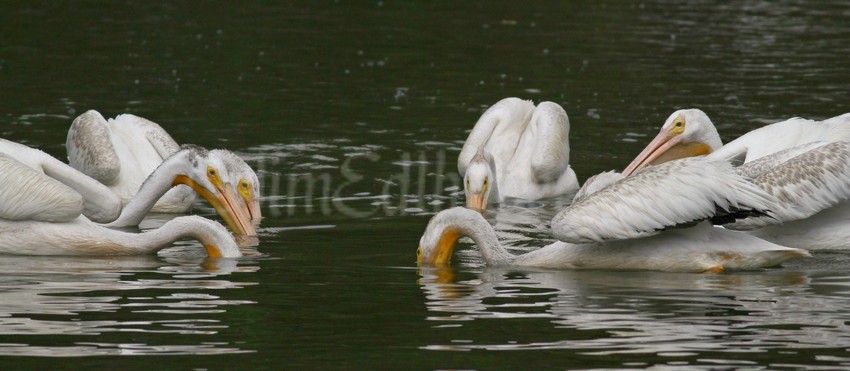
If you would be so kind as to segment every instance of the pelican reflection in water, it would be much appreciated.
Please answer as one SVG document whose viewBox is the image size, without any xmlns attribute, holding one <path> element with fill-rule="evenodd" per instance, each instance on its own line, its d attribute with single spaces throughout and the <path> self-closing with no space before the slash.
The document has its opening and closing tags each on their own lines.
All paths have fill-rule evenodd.
<svg viewBox="0 0 850 371">
<path fill-rule="evenodd" d="M 560 270 L 487 266 L 462 268 L 446 267 L 420 267 L 419 281 L 427 314 L 424 320 L 433 322 L 435 332 L 424 348 L 439 350 L 489 350 L 568 349 L 597 354 L 623 354 L 692 351 L 702 349 L 763 352 L 767 349 L 785 349 L 788 345 L 787 339 L 795 339 L 795 347 L 816 349 L 827 347 L 842 348 L 850 345 L 844 313 L 836 310 L 850 305 L 850 299 L 843 295 L 825 297 L 810 285 L 811 279 L 803 272 L 795 270 L 777 270 L 760 274 L 708 275 L 675 273 L 584 270 Z M 548 341 L 539 337 L 526 341 L 517 338 L 515 332 L 481 331 L 505 326 L 515 328 L 519 324 L 555 338 Z M 458 337 L 471 340 L 458 343 Z"/>
</svg>

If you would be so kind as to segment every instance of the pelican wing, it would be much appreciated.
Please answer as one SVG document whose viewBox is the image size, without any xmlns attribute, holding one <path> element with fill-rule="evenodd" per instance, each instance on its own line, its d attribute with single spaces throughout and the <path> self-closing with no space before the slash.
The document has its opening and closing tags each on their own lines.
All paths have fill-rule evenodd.
<svg viewBox="0 0 850 371">
<path fill-rule="evenodd" d="M 532 178 L 538 183 L 547 183 L 557 181 L 569 166 L 569 120 L 567 114 L 560 105 L 550 102 L 541 102 L 534 111 L 529 125 L 535 125 L 536 132 L 535 147 L 531 157 Z"/>
<path fill-rule="evenodd" d="M 621 173 L 614 171 L 608 171 L 593 176 L 587 179 L 580 189 L 578 190 L 573 199 L 572 203 L 576 203 L 606 187 L 613 184 L 625 177 Z"/>
<path fill-rule="evenodd" d="M 733 229 L 752 229 L 783 222 L 808 218 L 816 213 L 850 199 L 850 141 L 810 143 L 775 153 L 742 166 L 741 173 L 759 173 L 753 182 L 778 200 L 771 208 L 774 218 L 748 218 L 726 226 Z"/>
<path fill-rule="evenodd" d="M 63 222 L 72 220 L 82 215 L 84 202 L 82 196 L 71 188 L 56 180 L 27 166 L 8 155 L 0 152 L 0 218 L 11 220 L 30 220 L 54 222 Z"/>
<path fill-rule="evenodd" d="M 504 98 L 486 110 L 479 119 L 466 140 L 458 158 L 458 170 L 461 176 L 465 175 L 467 167 L 472 159 L 481 149 L 492 154 L 496 160 L 497 170 L 502 173 L 502 167 L 506 165 L 514 155 L 521 136 L 526 127 L 535 108 L 532 102 L 514 98 Z"/>
<path fill-rule="evenodd" d="M 726 219 L 740 218 L 753 214 L 759 215 L 767 212 L 774 199 L 746 178 L 735 173 L 731 165 L 724 161 L 696 157 L 673 161 L 646 168 L 613 184 L 607 186 L 580 200 L 558 213 L 552 220 L 553 234 L 560 240 L 573 243 L 598 242 L 607 240 L 636 238 L 653 235 L 665 229 L 692 224 L 696 221 L 720 217 Z"/>
<path fill-rule="evenodd" d="M 104 184 L 112 184 L 121 171 L 120 160 L 112 143 L 110 130 L 106 121 L 100 113 L 94 110 L 89 110 L 76 118 L 72 124 L 67 136 L 66 147 L 70 166 Z"/>
<path fill-rule="evenodd" d="M 837 141 L 850 141 L 850 113 L 819 121 L 800 118 L 793 118 L 772 124 L 753 130 L 730 142 L 710 155 L 710 157 L 723 158 L 736 164 L 747 163 L 776 153 L 784 149 L 788 149 L 803 144 L 820 141 L 832 142 Z"/>
<path fill-rule="evenodd" d="M 131 126 L 144 132 L 145 139 L 150 143 L 163 160 L 180 150 L 180 145 L 159 125 L 147 119 L 130 114 L 122 114 L 113 119 L 113 124 L 118 130 L 124 126 Z"/>
<path fill-rule="evenodd" d="M 759 158 L 750 162 L 745 163 L 735 168 L 735 171 L 739 174 L 754 179 L 775 169 L 782 164 L 795 157 L 820 147 L 829 142 L 818 141 L 804 144 L 782 150 L 770 155 Z"/>
</svg>

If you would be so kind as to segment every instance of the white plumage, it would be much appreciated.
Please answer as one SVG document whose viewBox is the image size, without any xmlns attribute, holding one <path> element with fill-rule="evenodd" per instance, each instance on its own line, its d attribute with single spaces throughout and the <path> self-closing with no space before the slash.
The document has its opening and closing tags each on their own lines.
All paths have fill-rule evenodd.
<svg viewBox="0 0 850 371">
<path fill-rule="evenodd" d="M 483 209 L 489 203 L 499 202 L 509 197 L 531 200 L 573 193 L 578 189 L 578 183 L 574 172 L 569 165 L 569 120 L 565 111 L 556 103 L 542 102 L 536 108 L 533 103 L 515 98 L 506 98 L 491 106 L 480 118 L 470 133 L 458 158 L 458 170 L 464 181 L 468 208 Z"/>
<path fill-rule="evenodd" d="M 636 174 L 604 187 L 591 195 L 575 202 L 557 214 L 552 221 L 553 235 L 560 240 L 575 243 L 598 242 L 609 240 L 637 238 L 656 234 L 663 230 L 680 225 L 708 219 L 725 214 L 769 210 L 775 199 L 744 177 L 736 174 L 731 165 L 724 161 L 697 157 L 683 159 L 647 168 Z"/>
<path fill-rule="evenodd" d="M 182 148 L 159 124 L 131 114 L 123 114 L 107 121 L 98 111 L 89 110 L 75 119 L 68 133 L 66 144 L 70 165 L 106 185 L 120 196 L 125 205 L 129 204 L 152 173 Z M 211 150 L 209 156 L 217 158 L 230 176 L 224 179 L 236 193 L 238 197 L 233 200 L 240 204 L 233 207 L 244 208 L 254 226 L 258 226 L 261 219 L 259 204 L 260 193 L 258 177 L 248 164 L 229 150 Z M 187 185 L 177 185 L 160 195 L 150 212 L 185 213 L 191 210 L 197 194 Z"/>
<path fill-rule="evenodd" d="M 111 227 L 137 226 L 143 219 L 157 200 L 177 184 L 187 185 L 213 206 L 236 235 L 256 235 L 255 224 L 252 219 L 250 209 L 243 196 L 233 186 L 233 176 L 229 173 L 227 164 L 216 152 L 207 150 L 201 147 L 187 145 L 166 159 L 147 178 L 133 198 L 124 206 L 119 217 L 106 225 Z"/>
<path fill-rule="evenodd" d="M 596 243 L 573 244 L 559 241 L 521 255 L 514 255 L 506 250 L 499 242 L 494 231 L 480 213 L 459 207 L 441 211 L 431 219 L 420 241 L 419 264 L 448 264 L 448 260 L 434 260 L 432 256 L 438 256 L 437 250 L 450 248 L 440 242 L 452 234 L 472 238 L 487 265 L 506 266 L 518 266 L 561 269 L 601 269 L 648 270 L 678 272 L 699 272 L 759 268 L 775 266 L 794 258 L 808 256 L 807 251 L 777 245 L 743 233 L 714 227 L 705 221 L 687 229 L 673 229 L 657 235 L 638 239 L 618 240 Z"/>
<path fill-rule="evenodd" d="M 4 188 L 2 192 L 10 199 L 23 199 L 18 205 L 24 205 L 29 211 L 21 211 L 21 219 L 28 219 L 27 214 L 38 214 L 40 218 L 52 218 L 49 213 L 63 213 L 64 205 L 72 201 L 52 199 L 50 197 L 74 197 L 64 192 L 29 195 L 27 190 L 37 190 L 41 187 L 59 187 L 58 182 L 76 192 L 76 198 L 82 197 L 83 215 L 94 222 L 105 223 L 111 227 L 137 226 L 158 200 L 176 185 L 185 184 L 209 202 L 237 235 L 255 235 L 260 216 L 258 203 L 255 196 L 257 191 L 249 182 L 234 179 L 229 170 L 235 168 L 235 174 L 244 174 L 244 168 L 232 165 L 226 151 L 211 151 L 195 146 L 186 146 L 167 158 L 144 182 L 134 197 L 123 208 L 120 198 L 106 186 L 39 150 L 0 138 L 0 153 L 4 154 L 50 180 L 38 180 L 33 184 L 26 184 L 27 175 L 15 180 L 16 175 L 4 174 L 14 186 Z M 13 214 L 12 203 L 0 207 L 8 210 L 10 219 Z M 24 197 L 33 202 L 23 202 Z"/>
<path fill-rule="evenodd" d="M 0 253 L 32 255 L 121 255 L 151 253 L 163 248 L 178 239 L 190 237 L 200 240 L 212 257 L 237 257 L 242 255 L 228 231 L 219 224 L 197 216 L 172 219 L 157 230 L 139 234 L 120 232 L 98 225 L 81 215 L 83 210 L 83 200 L 79 193 L 50 177 L 37 171 L 7 155 L 0 153 L 0 226 Z"/>
<path fill-rule="evenodd" d="M 850 249 L 850 171 L 850 142 L 819 142 L 806 144 L 763 157 L 738 167 L 739 172 L 755 176 L 754 183 L 776 197 L 776 202 L 771 205 L 773 218 L 749 218 L 725 226 L 731 229 L 743 229 L 754 235 L 777 243 L 815 250 L 822 249 Z"/>
<path fill-rule="evenodd" d="M 740 232 L 714 227 L 704 219 L 716 217 L 738 217 L 752 213 L 761 213 L 772 201 L 772 197 L 734 172 L 730 165 L 722 161 L 695 158 L 659 165 L 617 182 L 615 176 L 606 176 L 608 184 L 597 184 L 597 192 L 585 192 L 583 198 L 574 205 L 563 210 L 551 220 L 554 237 L 571 242 L 558 242 L 522 255 L 513 255 L 501 246 L 492 228 L 479 213 L 463 208 L 444 210 L 433 217 L 420 241 L 418 261 L 424 264 L 446 264 L 459 237 L 467 236 L 473 239 L 487 264 L 561 268 L 630 269 L 694 272 L 713 271 L 727 269 L 747 269 L 774 266 L 793 258 L 808 255 L 807 251 L 778 245 Z M 698 184 L 692 181 L 695 174 L 715 177 L 716 181 L 709 184 Z M 690 169 L 681 173 L 680 168 Z"/>
<path fill-rule="evenodd" d="M 850 113 L 819 121 L 800 118 L 793 118 L 780 122 L 772 124 L 753 130 L 730 142 L 713 152 L 712 156 L 729 160 L 735 164 L 746 163 L 771 154 L 807 143 L 822 141 L 828 142 L 841 141 L 850 141 Z M 707 116 L 703 119 L 708 120 Z"/>
<path fill-rule="evenodd" d="M 646 166 L 685 157 L 711 154 L 712 157 L 724 159 L 738 165 L 790 148 L 817 141 L 850 141 L 850 113 L 819 121 L 795 118 L 762 127 L 747 133 L 727 144 L 723 145 L 715 126 L 704 112 L 698 109 L 683 109 L 672 113 L 662 126 L 659 133 L 622 173 L 627 176 Z"/>
<path fill-rule="evenodd" d="M 659 134 L 627 168 L 623 174 L 633 173 L 649 165 L 680 158 L 708 153 L 707 157 L 742 164 L 735 170 L 740 174 L 754 179 L 754 184 L 776 198 L 770 206 L 770 217 L 753 217 L 725 225 L 729 228 L 749 230 L 751 234 L 783 245 L 803 247 L 810 249 L 850 249 L 850 207 L 847 202 L 850 197 L 850 137 L 850 113 L 822 121 L 815 121 L 795 118 L 756 129 L 722 147 L 717 130 L 701 110 L 689 109 L 674 112 L 663 126 Z M 693 179 L 698 182 L 713 182 L 711 177 Z M 709 148 L 703 153 L 684 149 Z"/>
<path fill-rule="evenodd" d="M 35 210 L 50 212 L 63 213 L 66 205 L 70 203 L 76 203 L 78 198 L 82 198 L 83 215 L 96 222 L 103 223 L 115 220 L 121 212 L 122 203 L 119 197 L 107 187 L 49 155 L 37 149 L 0 138 L 0 152 L 38 173 L 49 177 L 53 182 L 46 182 L 36 184 L 18 183 L 13 174 L 4 172 L 3 176 L 10 186 L 2 186 L 2 191 L 6 197 L 15 198 L 28 198 L 32 203 L 22 201 L 21 205 L 27 205 Z M 74 196 L 61 192 L 48 191 L 38 195 L 19 193 L 30 189 L 34 191 L 39 187 L 61 187 L 54 183 L 58 182 L 74 190 L 78 194 Z M 33 212 L 44 218 L 50 215 Z M 51 197 L 62 197 L 63 200 L 51 199 Z M 21 188 L 11 186 L 11 184 L 18 184 Z M 12 205 L 4 205 L 3 208 L 10 208 Z M 73 201 L 63 198 L 75 198 Z M 28 218 L 21 214 L 23 219 Z M 56 210 L 51 210 L 55 206 Z"/>
<path fill-rule="evenodd" d="M 82 214 L 84 207 L 84 201 L 81 195 L 66 185 L 43 174 L 29 168 L 8 155 L 0 153 L 0 197 L 0 218 L 12 220 L 34 220 L 50 222 L 57 222 L 68 221 L 76 218 Z"/>
<path fill-rule="evenodd" d="M 155 123 L 132 114 L 123 114 L 107 121 L 98 111 L 89 110 L 76 118 L 70 127 L 66 142 L 69 164 L 73 167 L 106 185 L 120 196 L 124 205 L 134 196 L 148 176 L 167 158 L 178 151 L 180 147 L 165 130 Z M 153 205 L 152 212 L 184 213 L 190 211 L 196 198 L 195 194 L 188 186 L 177 186 L 167 192 Z"/>
<path fill-rule="evenodd" d="M 758 159 L 740 166 L 736 169 L 739 173 L 753 177 L 755 184 L 777 199 L 770 206 L 772 217 L 749 218 L 735 223 L 731 227 L 751 229 L 808 218 L 823 210 L 836 206 L 850 199 L 850 142 L 815 142 L 784 150 Z"/>
</svg>

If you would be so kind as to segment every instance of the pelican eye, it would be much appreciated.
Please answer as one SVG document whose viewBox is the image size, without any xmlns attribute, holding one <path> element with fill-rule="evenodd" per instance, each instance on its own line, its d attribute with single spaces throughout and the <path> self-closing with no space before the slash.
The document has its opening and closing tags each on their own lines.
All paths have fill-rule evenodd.
<svg viewBox="0 0 850 371">
<path fill-rule="evenodd" d="M 685 126 L 685 122 L 684 118 L 678 117 L 673 123 L 673 127 L 672 125 L 671 132 L 674 134 L 681 134 L 684 130 Z"/>
<path fill-rule="evenodd" d="M 421 262 L 422 260 L 422 248 L 420 245 L 417 250 L 417 262 Z"/>
<path fill-rule="evenodd" d="M 209 177 L 211 181 L 219 181 L 218 177 L 218 173 L 216 169 L 212 167 L 208 167 L 207 172 Z"/>
<path fill-rule="evenodd" d="M 250 182 L 246 179 L 241 179 L 238 186 L 238 191 L 243 198 L 247 201 L 250 201 L 252 198 L 252 191 L 250 187 Z"/>
</svg>

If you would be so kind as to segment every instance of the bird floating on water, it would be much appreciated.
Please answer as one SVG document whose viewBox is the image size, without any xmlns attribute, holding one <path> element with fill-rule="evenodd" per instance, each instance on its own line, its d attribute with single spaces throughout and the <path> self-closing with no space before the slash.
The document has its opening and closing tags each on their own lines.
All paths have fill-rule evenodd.
<svg viewBox="0 0 850 371">
<path fill-rule="evenodd" d="M 175 185 L 184 184 L 199 194 L 213 206 L 235 234 L 250 236 L 256 235 L 256 221 L 252 218 L 251 208 L 245 201 L 243 190 L 235 191 L 231 185 L 232 181 L 227 164 L 217 152 L 209 151 L 197 146 L 185 146 L 164 161 L 144 183 L 138 192 L 126 205 L 122 206 L 121 200 L 112 190 L 95 180 L 37 149 L 0 138 L 0 152 L 7 155 L 34 170 L 58 181 L 71 188 L 85 200 L 83 215 L 93 221 L 111 227 L 126 227 L 138 225 L 144 218 L 158 199 Z M 13 191 L 27 192 L 26 188 Z"/>
<path fill-rule="evenodd" d="M 224 161 L 212 151 L 196 146 L 184 145 L 181 149 L 162 162 L 148 177 L 138 191 L 124 207 L 119 217 L 105 226 L 112 227 L 137 226 L 144 218 L 158 199 L 175 185 L 182 184 L 187 185 L 214 207 L 214 208 L 236 235 L 256 235 L 255 225 L 252 219 L 250 209 L 242 197 L 232 188 L 231 176 Z"/>
<path fill-rule="evenodd" d="M 743 164 L 735 169 L 738 173 L 753 178 L 754 183 L 774 196 L 777 200 L 770 207 L 772 217 L 751 218 L 724 225 L 728 228 L 747 230 L 754 235 L 782 245 L 802 247 L 809 249 L 850 249 L 850 178 L 850 117 L 850 113 L 820 121 L 795 118 L 756 129 L 725 145 L 721 141 L 716 129 L 705 113 L 697 109 L 675 111 L 667 120 L 656 137 L 632 162 L 624 171 L 624 175 L 634 174 L 650 165 L 690 156 L 704 155 L 708 157 Z M 693 182 L 712 182 L 712 178 L 696 177 Z"/>
<path fill-rule="evenodd" d="M 532 102 L 514 98 L 504 98 L 484 112 L 470 133 L 458 158 L 458 171 L 463 178 L 467 207 L 477 210 L 484 210 L 488 203 L 500 202 L 508 197 L 532 200 L 574 193 L 579 188 L 575 173 L 569 164 L 569 119 L 562 107 L 553 102 L 543 102 L 536 106 Z"/>
<path fill-rule="evenodd" d="M 472 238 L 487 264 L 549 268 L 650 270 L 688 272 L 719 271 L 729 269 L 750 269 L 775 266 L 794 258 L 809 255 L 805 250 L 782 246 L 736 231 L 713 227 L 708 219 L 728 220 L 754 215 L 767 215 L 769 207 L 774 201 L 772 197 L 740 175 L 726 162 L 701 158 L 688 158 L 652 167 L 626 178 L 607 173 L 595 179 L 594 191 L 581 191 L 575 202 L 555 216 L 551 223 L 554 236 L 561 241 L 521 255 L 512 254 L 500 244 L 494 231 L 479 212 L 459 207 L 442 211 L 431 219 L 420 241 L 417 257 L 419 265 L 440 265 L 449 263 L 458 239 L 465 236 Z M 693 176 L 710 177 L 714 182 L 692 182 Z"/>
<path fill-rule="evenodd" d="M 76 118 L 69 129 L 66 145 L 70 165 L 106 185 L 121 197 L 123 203 L 128 204 L 151 174 L 167 159 L 179 151 L 181 147 L 161 126 L 149 120 L 130 114 L 123 114 L 107 121 L 98 111 L 89 110 Z M 209 151 L 222 162 L 230 176 L 221 181 L 229 184 L 236 192 L 238 197 L 231 200 L 243 205 L 238 206 L 246 209 L 252 224 L 258 227 L 262 216 L 259 206 L 260 189 L 257 175 L 246 162 L 230 151 L 216 149 Z M 191 210 L 197 194 L 189 187 L 178 185 L 166 192 L 151 208 L 151 212 L 185 213 Z"/>
<path fill-rule="evenodd" d="M 179 217 L 169 221 L 158 229 L 142 233 L 130 233 L 113 230 L 97 224 L 82 215 L 85 201 L 81 194 L 58 180 L 40 172 L 4 153 L 0 153 L 0 252 L 10 254 L 35 255 L 124 255 L 153 253 L 182 238 L 194 238 L 202 243 L 210 257 L 238 257 L 242 254 L 232 236 L 220 224 L 198 216 Z"/>
</svg>

